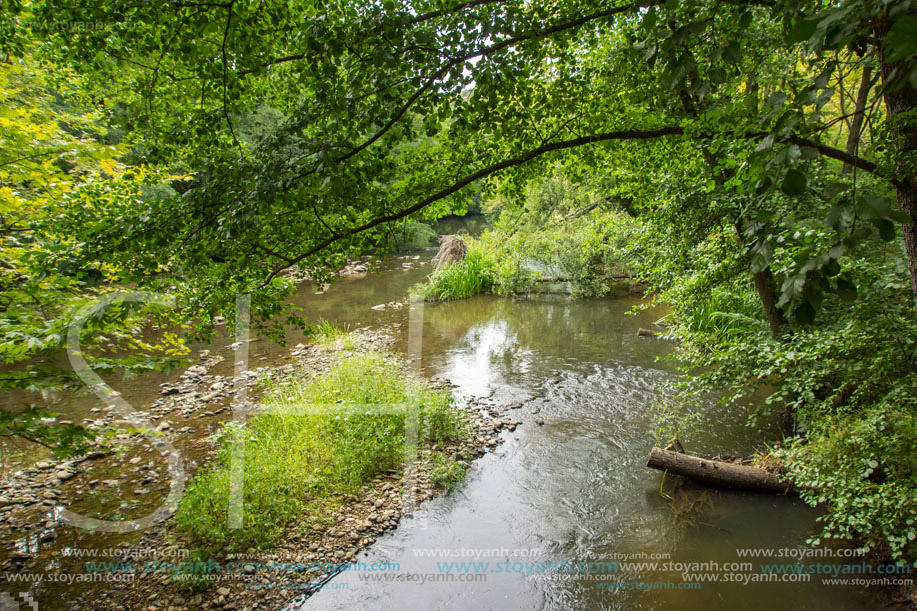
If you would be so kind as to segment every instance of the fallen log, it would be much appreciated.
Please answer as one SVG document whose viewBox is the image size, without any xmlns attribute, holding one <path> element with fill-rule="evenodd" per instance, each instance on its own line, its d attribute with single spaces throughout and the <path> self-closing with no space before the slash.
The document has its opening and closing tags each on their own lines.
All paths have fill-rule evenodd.
<svg viewBox="0 0 917 611">
<path fill-rule="evenodd" d="M 782 481 L 775 475 L 762 468 L 719 461 L 710 460 L 655 447 L 650 452 L 647 467 L 683 476 L 701 483 L 723 487 L 772 492 L 783 494 L 795 494 L 797 491 L 792 485 Z"/>
</svg>

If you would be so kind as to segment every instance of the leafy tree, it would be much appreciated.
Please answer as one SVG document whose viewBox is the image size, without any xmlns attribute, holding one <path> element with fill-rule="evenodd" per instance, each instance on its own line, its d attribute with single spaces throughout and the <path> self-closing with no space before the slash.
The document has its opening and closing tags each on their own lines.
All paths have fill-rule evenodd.
<svg viewBox="0 0 917 611">
<path fill-rule="evenodd" d="M 84 103 L 130 137 L 121 161 L 137 166 L 115 179 L 54 198 L 42 235 L 69 237 L 59 252 L 32 257 L 16 251 L 11 258 L 49 263 L 68 256 L 77 270 L 103 269 L 107 278 L 180 294 L 178 317 L 204 335 L 233 308 L 236 293 L 249 293 L 260 324 L 276 332 L 283 317 L 296 318 L 282 301 L 294 288 L 284 271 L 301 266 L 321 280 L 353 254 L 390 249 L 397 222 L 426 220 L 465 206 L 472 194 L 497 193 L 530 218 L 553 217 L 527 189 L 560 166 L 568 177 L 653 230 L 633 239 L 647 246 L 636 265 L 679 306 L 688 363 L 713 364 L 710 383 L 740 387 L 750 376 L 780 383 L 774 400 L 788 402 L 817 443 L 788 454 L 800 479 L 824 482 L 809 466 L 839 464 L 823 499 L 836 505 L 835 531 L 858 532 L 902 555 L 909 544 L 913 515 L 876 518 L 845 501 L 859 495 L 887 508 L 913 493 L 913 468 L 898 463 L 883 465 L 886 480 L 865 483 L 854 475 L 872 467 L 870 423 L 884 422 L 900 433 L 880 444 L 890 452 L 913 447 L 912 423 L 899 397 L 913 395 L 913 308 L 917 299 L 917 35 L 917 14 L 910 0 L 673 0 L 641 2 L 451 0 L 317 3 L 301 0 L 194 2 L 165 0 L 56 3 L 40 0 L 17 8 L 0 28 L 3 55 L 18 59 L 35 43 L 37 57 L 80 76 Z M 154 198 L 131 195 L 131 183 L 162 182 L 162 167 L 188 178 L 173 183 L 176 195 Z M 861 321 L 883 315 L 879 345 L 863 363 L 854 356 L 872 345 Z M 608 235 L 597 213 L 588 235 Z M 855 431 L 849 444 L 842 443 L 841 429 Z M 797 357 L 808 365 L 791 371 Z M 841 462 L 838 447 L 852 452 Z M 579 274 L 589 262 L 576 259 Z"/>
<path fill-rule="evenodd" d="M 0 341 L 0 357 L 6 366 L 0 376 L 0 389 L 43 390 L 71 386 L 79 381 L 75 372 L 61 363 L 60 354 L 66 344 L 69 326 L 94 299 L 121 288 L 113 283 L 126 280 L 112 261 L 92 264 L 80 255 L 81 246 L 71 233 L 56 230 L 64 211 L 79 210 L 82 215 L 93 209 L 109 214 L 140 201 L 140 188 L 148 178 L 145 172 L 131 172 L 116 159 L 124 152 L 119 145 L 106 144 L 98 113 L 74 110 L 74 94 L 59 83 L 53 87 L 39 64 L 30 55 L 0 66 L 0 140 L 3 152 L 0 158 Z M 155 314 L 160 323 L 171 320 L 155 307 L 116 300 L 108 310 L 88 318 L 80 342 L 94 368 L 104 373 L 117 369 L 133 373 L 176 363 L 183 350 L 173 334 L 145 337 L 141 332 L 148 315 Z M 0 420 L 0 436 L 18 435 L 58 450 L 77 447 L 90 436 L 79 426 L 48 426 L 46 413 L 29 408 L 15 413 L 5 412 Z M 131 351 L 128 357 L 117 356 L 117 351 Z"/>
<path fill-rule="evenodd" d="M 83 68 L 100 99 L 123 105 L 124 126 L 137 131 L 149 157 L 195 169 L 198 181 L 189 194 L 129 223 L 132 249 L 178 257 L 209 292 L 217 285 L 264 294 L 268 314 L 276 311 L 269 293 L 285 290 L 277 281 L 282 271 L 297 264 L 320 274 L 348 255 L 383 244 L 386 224 L 410 215 L 440 215 L 451 197 L 500 172 L 519 190 L 543 161 L 584 146 L 635 161 L 629 171 L 644 171 L 630 142 L 679 148 L 686 156 L 667 160 L 671 171 L 687 171 L 686 179 L 736 195 L 728 215 L 747 250 L 749 266 L 774 334 L 780 334 L 787 318 L 810 319 L 826 292 L 852 292 L 830 274 L 845 250 L 864 237 L 867 226 L 890 240 L 901 225 L 917 300 L 917 210 L 914 203 L 914 13 L 909 2 L 779 2 L 515 3 L 481 0 L 455 4 L 440 2 L 315 5 L 297 2 L 216 3 L 152 2 L 77 2 L 66 8 L 40 3 L 20 23 L 51 43 L 46 51 Z M 807 257 L 784 278 L 775 278 L 770 257 L 772 242 L 790 229 L 783 214 L 800 198 L 820 196 L 832 205 L 825 221 L 838 230 L 834 245 Z M 860 114 L 870 126 L 871 141 L 856 137 L 855 154 L 835 145 L 837 82 L 850 70 L 882 74 L 881 86 L 865 90 Z M 239 137 L 239 120 L 267 102 L 288 118 L 271 136 L 254 143 Z M 876 190 L 857 189 L 855 179 L 828 180 L 842 165 L 883 178 Z M 47 27 L 62 22 L 102 27 L 66 29 Z M 867 223 L 839 223 L 849 217 Z M 896 191 L 897 209 L 887 196 Z"/>
</svg>

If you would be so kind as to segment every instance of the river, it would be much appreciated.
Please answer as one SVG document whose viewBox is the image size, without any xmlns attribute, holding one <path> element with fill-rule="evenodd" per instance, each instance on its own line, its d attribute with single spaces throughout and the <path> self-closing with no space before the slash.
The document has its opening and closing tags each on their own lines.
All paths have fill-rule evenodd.
<svg viewBox="0 0 917 611">
<path fill-rule="evenodd" d="M 463 301 L 425 305 L 409 322 L 408 308 L 373 310 L 372 306 L 403 299 L 409 287 L 429 274 L 432 250 L 389 258 L 381 272 L 347 276 L 317 295 L 314 285 L 304 282 L 296 301 L 311 319 L 325 318 L 352 328 L 394 326 L 400 337 L 395 349 L 407 353 L 409 335 L 416 364 L 425 375 L 448 378 L 461 398 L 484 397 L 497 404 L 527 401 L 510 415 L 525 422 L 513 432 L 504 432 L 502 445 L 473 464 L 465 481 L 454 493 L 436 498 L 359 556 L 361 562 L 397 562 L 401 573 L 417 575 L 413 580 L 373 580 L 367 571 L 343 572 L 308 600 L 291 602 L 290 611 L 320 609 L 767 609 L 873 609 L 877 603 L 866 590 L 824 584 L 820 574 L 806 582 L 730 583 L 729 563 L 752 562 L 757 575 L 760 562 L 795 563 L 792 559 L 759 560 L 740 557 L 738 550 L 761 548 L 805 549 L 805 540 L 817 530 L 817 511 L 792 498 L 758 494 L 660 486 L 660 474 L 643 466 L 652 443 L 653 405 L 665 399 L 664 383 L 679 376 L 675 363 L 659 360 L 674 349 L 667 341 L 636 336 L 638 327 L 649 327 L 665 313 L 658 308 L 632 313 L 641 300 L 634 296 L 575 300 L 558 294 L 508 298 L 481 296 Z M 745 455 L 780 436 L 776 422 L 763 422 L 756 428 L 746 427 L 747 405 L 724 406 L 711 398 L 698 407 L 709 426 L 685 436 L 688 452 Z M 4 531 L 7 544 L 55 556 L 68 547 L 111 547 L 139 536 L 92 533 L 58 526 L 59 536 L 43 544 L 34 533 Z M 618 561 L 613 574 L 530 574 L 532 562 L 584 563 Z M 123 396 L 139 406 L 157 396 L 160 382 L 174 380 L 177 374 L 153 374 L 121 385 Z M 54 396 L 55 409 L 78 421 L 99 403 L 94 397 Z M 254 364 L 277 364 L 289 349 L 260 338 L 249 346 Z M 63 608 L 64 600 L 89 586 L 47 586 L 41 593 L 42 608 Z M 687 591 L 681 564 L 702 562 L 721 582 L 705 581 Z M 443 577 L 441 562 L 490 562 L 474 567 L 475 582 Z M 225 337 L 210 347 L 213 352 L 231 356 Z M 212 431 L 227 414 L 198 429 L 198 436 Z M 35 459 L 14 454 L 13 470 Z M 194 459 L 195 443 L 175 443 Z M 4 441 L 4 456 L 19 447 Z M 217 367 L 230 372 L 231 358 Z M 626 562 L 656 562 L 637 567 Z M 45 570 L 62 566 L 56 559 Z"/>
</svg>

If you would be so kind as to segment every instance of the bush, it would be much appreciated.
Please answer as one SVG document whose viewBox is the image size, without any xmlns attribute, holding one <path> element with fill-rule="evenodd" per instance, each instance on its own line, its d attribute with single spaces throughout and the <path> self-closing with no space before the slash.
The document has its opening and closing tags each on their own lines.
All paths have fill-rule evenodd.
<svg viewBox="0 0 917 611">
<path fill-rule="evenodd" d="M 404 250 L 414 250 L 429 247 L 435 243 L 439 236 L 436 231 L 431 225 L 411 219 L 407 219 L 400 228 L 395 230 L 396 248 Z"/>
<path fill-rule="evenodd" d="M 411 298 L 429 301 L 445 301 L 468 298 L 474 295 L 489 291 L 493 285 L 493 279 L 491 274 L 492 262 L 491 258 L 477 242 L 466 238 L 469 244 L 466 256 L 462 261 L 440 265 L 425 281 L 411 288 Z"/>
<path fill-rule="evenodd" d="M 839 415 L 825 420 L 803 440 L 797 440 L 780 454 L 790 467 L 790 475 L 796 484 L 805 488 L 801 496 L 809 505 L 824 504 L 832 510 L 819 519 L 824 525 L 823 532 L 811 542 L 818 544 L 821 538 L 842 538 L 862 541 L 862 550 L 875 549 L 888 552 L 895 562 L 914 564 L 917 560 L 917 432 L 917 376 L 911 376 L 910 383 L 901 387 L 872 409 L 852 415 Z"/>
<path fill-rule="evenodd" d="M 562 213 L 553 209 L 523 226 L 518 225 L 518 213 L 502 215 L 492 228 L 476 238 L 464 238 L 468 251 L 465 261 L 456 264 L 445 265 L 435 270 L 427 280 L 411 289 L 415 298 L 433 301 L 460 299 L 487 292 L 503 295 L 529 292 L 535 288 L 539 278 L 558 275 L 570 282 L 574 296 L 597 296 L 606 294 L 612 286 L 608 276 L 625 269 L 625 252 L 631 233 L 636 229 L 636 221 L 619 212 L 590 208 L 585 212 Z"/>
</svg>

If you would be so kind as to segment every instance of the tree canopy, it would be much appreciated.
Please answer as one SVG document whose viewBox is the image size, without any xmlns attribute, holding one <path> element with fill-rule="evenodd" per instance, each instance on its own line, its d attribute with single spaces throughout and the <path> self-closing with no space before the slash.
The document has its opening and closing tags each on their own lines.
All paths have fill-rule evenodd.
<svg viewBox="0 0 917 611">
<path fill-rule="evenodd" d="M 494 185 L 519 193 L 526 180 L 557 159 L 595 173 L 615 174 L 606 188 L 647 208 L 666 198 L 663 176 L 731 201 L 723 209 L 747 244 L 751 270 L 766 293 L 776 281 L 771 311 L 776 333 L 782 318 L 811 319 L 827 292 L 849 297 L 856 290 L 837 268 L 845 250 L 872 231 L 890 240 L 903 229 L 913 279 L 917 283 L 914 224 L 914 155 L 915 15 L 909 2 L 527 2 L 466 2 L 111 2 L 35 3 L 21 8 L 4 31 L 8 55 L 27 48 L 82 75 L 93 108 L 131 135 L 132 157 L 138 162 L 194 175 L 178 187 L 182 196 L 154 199 L 94 223 L 84 212 L 71 218 L 88 260 L 120 256 L 123 268 L 155 285 L 156 264 L 183 270 L 195 294 L 188 311 L 217 315 L 236 292 L 251 292 L 265 318 L 280 313 L 277 297 L 289 290 L 280 273 L 295 264 L 320 276 L 349 256 L 386 243 L 391 223 L 406 216 L 432 217 L 463 205 L 469 191 Z M 819 204 L 835 237 L 828 243 L 798 242 L 799 260 L 776 279 L 771 271 L 773 247 L 792 238 L 798 208 Z M 866 70 L 882 75 L 859 101 L 854 88 Z M 860 132 L 849 147 L 841 140 L 857 119 Z"/>
</svg>

